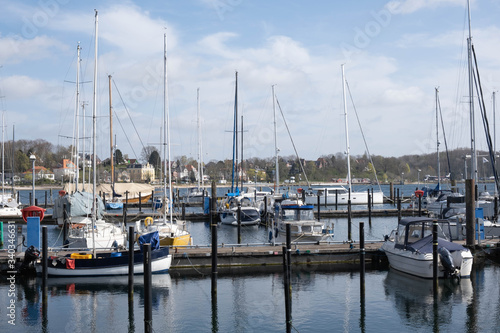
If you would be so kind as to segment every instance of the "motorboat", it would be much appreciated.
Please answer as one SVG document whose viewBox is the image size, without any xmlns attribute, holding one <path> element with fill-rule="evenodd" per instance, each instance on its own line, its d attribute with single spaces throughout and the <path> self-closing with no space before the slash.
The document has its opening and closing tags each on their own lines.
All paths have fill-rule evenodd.
<svg viewBox="0 0 500 333">
<path fill-rule="evenodd" d="M 254 201 L 248 197 L 246 197 L 239 195 L 230 195 L 234 193 L 229 193 L 223 200 L 219 207 L 218 212 L 219 218 L 222 224 L 237 226 L 238 224 L 238 211 L 240 208 L 240 225 L 256 225 L 260 223 L 261 219 L 261 214 L 259 209 L 254 205 Z"/>
<path fill-rule="evenodd" d="M 301 200 L 297 199 L 298 200 L 284 200 L 276 204 L 275 211 L 277 235 L 276 239 L 280 242 L 286 241 L 286 229 L 287 225 L 290 225 L 290 236 L 292 242 L 318 242 L 332 240 L 334 233 L 333 225 L 330 227 L 326 228 L 324 223 L 317 220 L 314 216 L 314 206 L 305 204 Z"/>
<path fill-rule="evenodd" d="M 165 218 L 161 218 L 153 219 L 153 217 L 146 217 L 143 222 L 137 220 L 135 225 L 137 237 L 149 233 L 156 231 L 159 233 L 160 246 L 185 246 L 192 245 L 193 241 L 190 232 L 186 228 L 186 221 L 182 221 L 178 220 L 174 221 L 170 221 Z"/>
<path fill-rule="evenodd" d="M 321 204 L 333 205 L 337 204 L 342 205 L 347 205 L 349 198 L 349 190 L 341 185 L 334 185 L 336 186 L 321 188 L 315 188 L 311 189 L 306 192 L 305 201 L 306 204 L 317 204 L 319 199 Z M 352 191 L 350 195 L 351 204 L 368 204 L 368 191 L 364 192 L 356 192 Z M 383 192 L 373 192 L 373 195 L 371 199 L 373 204 L 383 204 Z"/>
<path fill-rule="evenodd" d="M 473 257 L 470 250 L 459 244 L 452 242 L 450 223 L 446 220 L 437 220 L 426 217 L 408 217 L 400 220 L 396 229 L 392 231 L 391 235 L 385 236 L 386 239 L 381 248 L 386 254 L 388 258 L 390 266 L 394 269 L 413 275 L 424 278 L 433 278 L 433 223 L 437 221 L 438 235 L 438 277 L 441 278 L 453 276 L 460 278 L 470 276 L 473 262 Z"/>
</svg>

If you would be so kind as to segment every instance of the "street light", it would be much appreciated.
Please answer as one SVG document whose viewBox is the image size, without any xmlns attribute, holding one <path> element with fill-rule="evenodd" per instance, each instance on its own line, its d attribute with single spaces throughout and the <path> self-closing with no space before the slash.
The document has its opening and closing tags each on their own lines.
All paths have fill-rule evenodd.
<svg viewBox="0 0 500 333">
<path fill-rule="evenodd" d="M 421 169 L 417 169 L 418 173 L 418 187 L 420 187 L 420 175 Z"/>
<path fill-rule="evenodd" d="M 31 154 L 29 158 L 29 159 L 32 163 L 32 201 L 33 205 L 35 202 L 35 162 L 36 158 L 34 154 Z"/>
</svg>

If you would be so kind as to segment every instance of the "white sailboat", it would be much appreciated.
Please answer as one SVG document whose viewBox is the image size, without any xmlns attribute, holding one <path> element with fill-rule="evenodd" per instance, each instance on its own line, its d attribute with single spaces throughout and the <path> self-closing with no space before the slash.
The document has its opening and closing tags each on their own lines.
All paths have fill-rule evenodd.
<svg viewBox="0 0 500 333">
<path fill-rule="evenodd" d="M 95 28 L 96 32 L 95 49 L 94 81 L 93 102 L 93 174 L 93 187 L 91 207 L 92 207 L 91 218 L 91 223 L 82 226 L 83 233 L 79 239 L 86 242 L 86 245 L 91 245 L 91 253 L 73 253 L 59 257 L 55 256 L 41 259 L 47 261 L 47 265 L 48 275 L 57 276 L 90 276 L 123 275 L 128 273 L 128 261 L 129 251 L 118 251 L 114 252 L 106 251 L 97 251 L 97 245 L 103 226 L 101 223 L 97 223 L 97 207 L 98 197 L 96 193 L 96 141 L 96 121 L 97 117 L 96 113 L 97 105 L 96 91 L 97 81 L 97 47 L 98 15 L 97 10 L 95 12 Z M 152 243 L 151 260 L 152 273 L 168 271 L 170 267 L 172 258 L 167 247 L 162 249 L 159 246 L 158 237 L 158 233 L 153 233 L 140 238 L 141 243 Z M 142 250 L 134 250 L 134 273 L 139 274 L 143 273 L 143 257 Z M 42 265 L 38 262 L 36 269 L 38 273 L 42 273 Z M 73 228 L 69 230 L 76 230 L 79 228 Z M 110 223 L 104 222 L 102 223 L 107 225 Z"/>
<path fill-rule="evenodd" d="M 165 32 L 164 37 L 164 104 L 163 149 L 164 162 L 163 185 L 164 183 L 163 193 L 167 194 L 167 171 L 168 173 L 168 198 L 164 194 L 162 206 L 163 212 L 161 217 L 156 219 L 148 216 L 141 224 L 141 220 L 136 222 L 136 231 L 138 235 L 142 235 L 153 232 L 159 232 L 160 245 L 165 246 L 183 246 L 192 245 L 192 240 L 191 235 L 186 229 L 186 221 L 177 220 L 174 222 L 169 198 L 172 198 L 172 190 L 170 154 L 170 142 L 169 111 L 167 77 L 167 36 Z"/>
<path fill-rule="evenodd" d="M 5 185 L 5 143 L 4 134 L 5 130 L 4 119 L 4 113 L 2 113 L 2 179 L 1 177 L 2 185 L 2 191 L 0 201 L 0 217 L 22 217 L 22 212 L 17 201 L 14 196 L 14 192 L 6 193 L 4 183 Z"/>
<path fill-rule="evenodd" d="M 341 185 L 338 185 L 327 188 L 316 188 L 306 194 L 306 204 L 316 204 L 320 196 L 321 203 L 325 203 L 329 205 L 339 204 L 343 205 L 348 204 L 349 200 L 353 204 L 368 204 L 368 191 L 358 192 L 354 192 L 352 189 L 352 185 L 350 161 L 350 152 L 349 137 L 347 112 L 346 89 L 346 83 L 344 71 L 344 64 L 341 65 L 342 71 L 343 103 L 345 126 L 346 148 L 347 170 L 347 188 Z M 374 191 L 371 199 L 371 203 L 376 204 L 383 204 L 383 193 L 380 189 L 379 191 Z"/>
</svg>

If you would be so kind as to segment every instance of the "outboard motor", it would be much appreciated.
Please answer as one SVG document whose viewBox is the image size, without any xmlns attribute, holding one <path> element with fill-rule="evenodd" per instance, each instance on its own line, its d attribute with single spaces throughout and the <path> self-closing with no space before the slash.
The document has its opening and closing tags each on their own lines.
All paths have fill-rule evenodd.
<svg viewBox="0 0 500 333">
<path fill-rule="evenodd" d="M 460 278 L 459 271 L 453 264 L 453 260 L 451 254 L 448 249 L 444 247 L 440 247 L 439 249 L 438 247 L 438 253 L 440 257 L 441 261 L 442 264 L 445 269 L 445 277 L 456 276 L 454 277 Z"/>
</svg>

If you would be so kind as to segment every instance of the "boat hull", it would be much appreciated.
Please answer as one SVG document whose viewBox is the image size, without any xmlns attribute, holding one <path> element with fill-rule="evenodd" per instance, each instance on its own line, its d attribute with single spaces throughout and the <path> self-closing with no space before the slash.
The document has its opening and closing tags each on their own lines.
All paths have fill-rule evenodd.
<svg viewBox="0 0 500 333">
<path fill-rule="evenodd" d="M 433 253 L 418 253 L 407 250 L 394 248 L 392 241 L 386 241 L 382 247 L 382 249 L 386 254 L 390 265 L 393 269 L 422 278 L 433 279 Z M 470 251 L 466 250 L 467 251 L 456 251 L 451 253 L 454 265 L 460 269 L 460 277 L 470 277 L 471 271 L 472 269 L 473 257 Z M 438 278 L 442 278 L 446 277 L 445 269 L 439 257 L 438 262 Z"/>
<path fill-rule="evenodd" d="M 260 217 L 260 213 L 258 209 L 251 207 L 241 207 L 241 216 L 240 220 L 241 225 L 255 225 L 259 224 L 261 220 Z M 237 212 L 237 208 L 232 208 L 230 209 L 226 209 L 219 212 L 219 217 L 222 224 L 237 226 L 238 225 Z"/>
<path fill-rule="evenodd" d="M 333 195 L 319 196 L 320 204 L 324 204 L 326 199 L 326 205 L 333 205 L 337 204 L 342 205 L 347 205 L 348 203 L 349 197 L 348 193 L 340 193 L 337 195 Z M 368 204 L 368 192 L 351 192 L 351 204 Z M 383 192 L 374 192 L 372 198 L 372 204 L 383 204 Z M 318 195 L 307 195 L 305 199 L 305 204 L 312 204 L 316 205 L 318 202 Z"/>
<path fill-rule="evenodd" d="M 122 256 L 112 257 L 106 256 L 101 258 L 98 254 L 96 259 L 74 259 L 75 265 L 74 269 L 68 268 L 64 262 L 63 264 L 61 258 L 48 258 L 47 272 L 49 276 L 103 276 L 124 275 L 128 275 L 128 255 L 125 250 L 124 252 L 118 252 Z M 172 258 L 167 247 L 151 251 L 151 267 L 152 273 L 159 273 L 166 272 L 170 269 Z M 136 251 L 134 255 L 134 274 L 144 274 L 143 255 L 140 251 Z M 42 273 L 42 267 L 40 263 L 36 266 L 37 273 Z M 64 257 L 66 261 L 70 257 Z"/>
</svg>

